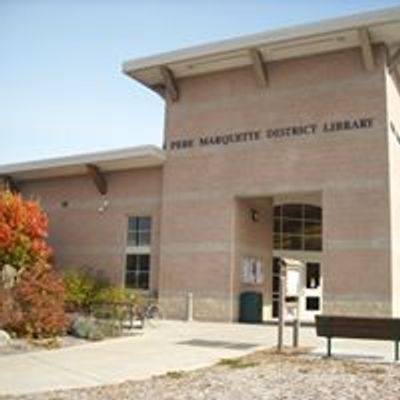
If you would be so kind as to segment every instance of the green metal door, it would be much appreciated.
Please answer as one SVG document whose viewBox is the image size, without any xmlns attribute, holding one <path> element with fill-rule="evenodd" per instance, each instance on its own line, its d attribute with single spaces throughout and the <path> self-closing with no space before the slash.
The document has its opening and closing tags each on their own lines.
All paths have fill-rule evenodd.
<svg viewBox="0 0 400 400">
<path fill-rule="evenodd" d="M 240 294 L 240 305 L 239 322 L 254 323 L 262 323 L 262 294 L 258 292 L 245 292 Z"/>
</svg>

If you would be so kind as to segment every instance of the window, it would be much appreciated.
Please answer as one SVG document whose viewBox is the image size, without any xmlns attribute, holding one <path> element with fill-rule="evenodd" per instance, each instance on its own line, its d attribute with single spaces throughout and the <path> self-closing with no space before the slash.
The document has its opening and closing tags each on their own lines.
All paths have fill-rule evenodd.
<svg viewBox="0 0 400 400">
<path fill-rule="evenodd" d="M 149 287 L 150 258 L 150 254 L 127 254 L 126 263 L 125 285 L 127 288 L 144 289 L 148 289 Z"/>
<path fill-rule="evenodd" d="M 151 238 L 151 217 L 147 216 L 136 216 L 128 218 L 128 227 L 126 251 L 125 280 L 125 287 L 135 289 L 149 289 L 151 260 L 150 250 Z"/>
<path fill-rule="evenodd" d="M 320 307 L 320 298 L 318 297 L 307 297 L 306 300 L 306 310 L 309 311 L 319 311 Z"/>
<path fill-rule="evenodd" d="M 291 250 L 322 251 L 322 211 L 321 207 L 311 205 L 299 204 L 282 204 L 274 207 L 274 221 L 273 225 L 274 233 L 273 239 L 274 245 L 274 249 Z"/>
<path fill-rule="evenodd" d="M 138 217 L 129 217 L 128 224 L 128 236 L 127 240 L 128 242 L 128 246 L 146 246 L 150 245 L 151 239 L 151 217 L 145 216 Z"/>
</svg>

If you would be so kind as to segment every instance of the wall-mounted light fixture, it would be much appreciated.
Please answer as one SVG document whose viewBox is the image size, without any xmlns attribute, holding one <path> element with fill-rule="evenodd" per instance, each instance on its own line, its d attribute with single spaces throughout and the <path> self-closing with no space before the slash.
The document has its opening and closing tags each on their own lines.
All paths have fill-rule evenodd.
<svg viewBox="0 0 400 400">
<path fill-rule="evenodd" d="M 105 198 L 103 202 L 98 209 L 98 212 L 101 214 L 105 212 L 109 206 L 110 203 L 108 199 Z"/>
<path fill-rule="evenodd" d="M 254 222 L 258 222 L 259 220 L 259 213 L 256 209 L 252 208 L 251 207 L 250 212 L 251 220 Z"/>
</svg>

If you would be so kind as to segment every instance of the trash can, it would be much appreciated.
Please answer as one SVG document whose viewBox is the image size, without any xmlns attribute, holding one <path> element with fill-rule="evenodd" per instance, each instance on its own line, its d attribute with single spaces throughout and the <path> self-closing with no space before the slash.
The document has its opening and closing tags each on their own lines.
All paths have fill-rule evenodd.
<svg viewBox="0 0 400 400">
<path fill-rule="evenodd" d="M 244 292 L 240 294 L 240 303 L 239 322 L 250 323 L 262 323 L 262 312 L 263 304 L 262 293 L 258 292 L 250 291 L 252 292 Z"/>
</svg>

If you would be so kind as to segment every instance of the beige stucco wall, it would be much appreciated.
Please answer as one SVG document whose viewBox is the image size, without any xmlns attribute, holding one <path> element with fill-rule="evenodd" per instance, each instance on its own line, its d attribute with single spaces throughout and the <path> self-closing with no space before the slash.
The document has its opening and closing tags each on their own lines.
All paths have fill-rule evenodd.
<svg viewBox="0 0 400 400">
<path fill-rule="evenodd" d="M 109 279 L 117 284 L 123 284 L 124 280 L 125 257 L 128 216 L 143 215 L 151 215 L 153 219 L 152 237 L 151 282 L 151 288 L 158 288 L 159 245 L 161 174 L 161 168 L 147 168 L 134 170 L 109 173 L 105 174 L 108 185 L 108 194 L 103 197 L 97 191 L 94 184 L 88 176 L 78 176 L 49 179 L 20 183 L 21 190 L 24 196 L 33 196 L 39 199 L 49 215 L 50 221 L 49 240 L 55 251 L 56 266 L 62 269 L 87 267 Z M 98 210 L 106 198 L 110 203 L 105 212 L 99 214 Z M 69 202 L 67 207 L 62 207 L 62 202 Z"/>
<path fill-rule="evenodd" d="M 400 223 L 400 190 L 399 186 L 400 180 L 400 101 L 399 88 L 396 84 L 392 75 L 386 71 L 387 116 L 388 126 L 387 132 L 388 138 L 389 156 L 388 160 L 389 166 L 389 174 L 391 217 L 391 252 L 392 274 L 392 292 L 393 314 L 400 317 Z"/>
<path fill-rule="evenodd" d="M 263 198 L 261 199 L 236 199 L 235 206 L 235 236 L 234 241 L 235 261 L 232 279 L 232 320 L 236 320 L 239 315 L 239 306 L 238 302 L 240 293 L 248 291 L 255 291 L 263 294 L 263 299 L 265 319 L 269 319 L 271 312 L 271 304 L 272 272 L 270 267 L 272 256 L 272 206 L 273 202 L 272 198 Z M 241 269 L 244 257 L 249 257 L 256 258 L 262 261 L 263 271 L 263 282 L 259 284 L 253 284 L 243 283 L 241 276 Z M 251 209 L 258 211 L 258 221 L 253 221 L 251 217 Z"/>
<path fill-rule="evenodd" d="M 161 224 L 161 263 L 160 290 L 170 316 L 185 317 L 185 306 L 178 307 L 179 300 L 170 293 L 193 291 L 197 299 L 207 299 L 207 314 L 213 319 L 236 319 L 230 313 L 237 298 L 230 300 L 232 271 L 235 266 L 235 199 L 239 196 L 270 197 L 284 193 L 321 192 L 324 217 L 324 243 L 323 260 L 324 282 L 324 311 L 357 314 L 391 314 L 391 290 L 389 210 L 386 130 L 383 49 L 375 48 L 378 64 L 375 72 L 365 73 L 359 49 L 278 62 L 268 64 L 269 84 L 267 89 L 258 87 L 251 69 L 245 68 L 179 80 L 180 102 L 166 104 L 166 145 L 177 139 L 197 139 L 201 136 L 289 126 L 369 117 L 374 119 L 373 128 L 251 142 L 171 150 L 164 168 Z M 272 252 L 266 240 L 266 251 Z"/>
</svg>

